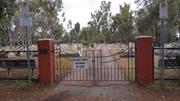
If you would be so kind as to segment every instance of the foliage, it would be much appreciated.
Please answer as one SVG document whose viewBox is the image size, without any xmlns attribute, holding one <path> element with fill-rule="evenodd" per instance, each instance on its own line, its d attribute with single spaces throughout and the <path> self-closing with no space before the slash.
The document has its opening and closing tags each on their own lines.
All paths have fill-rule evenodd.
<svg viewBox="0 0 180 101">
<path fill-rule="evenodd" d="M 134 18 L 132 14 L 134 13 L 131 11 L 130 10 L 130 5 L 126 4 L 123 5 L 125 6 L 120 6 L 119 13 L 113 16 L 112 17 L 110 9 L 111 7 L 111 2 L 102 1 L 101 4 L 100 9 L 95 11 L 94 13 L 91 13 L 91 19 L 88 23 L 89 26 L 82 29 L 81 34 L 82 42 L 100 42 L 100 43 L 104 42 L 108 43 L 117 42 L 121 42 L 126 43 L 128 38 L 130 42 L 131 41 L 133 37 L 133 20 Z"/>
<path fill-rule="evenodd" d="M 159 40 L 160 32 L 159 28 L 160 29 L 159 12 L 159 6 L 160 0 L 136 0 L 136 4 L 140 7 L 136 14 L 136 25 L 139 35 L 152 35 L 156 42 Z M 175 34 L 177 26 L 177 16 L 176 16 L 179 11 L 177 10 L 180 10 L 179 5 L 180 5 L 180 1 L 178 0 L 166 0 L 168 4 L 168 19 L 166 20 L 165 27 L 166 31 L 165 36 L 166 42 L 170 42 L 175 41 Z"/>
<path fill-rule="evenodd" d="M 110 38 L 107 37 L 109 33 L 108 32 L 110 28 L 111 16 L 110 7 L 111 9 L 111 2 L 102 1 L 101 4 L 100 9 L 95 11 L 94 13 L 91 13 L 91 21 L 88 22 L 90 28 L 90 31 L 93 31 L 91 29 L 95 29 L 94 30 L 92 33 L 94 34 L 97 33 L 95 40 L 96 42 L 100 42 L 104 41 L 105 42 L 109 40 L 105 40 Z"/>
<path fill-rule="evenodd" d="M 12 24 L 12 19 L 14 15 L 16 10 L 18 10 L 17 3 L 16 5 L 16 0 L 1 0 L 0 3 L 0 33 L 1 43 L 2 45 L 9 44 L 10 46 L 10 43 L 12 40 L 10 37 L 12 33 L 10 30 L 12 30 L 13 25 Z"/>
<path fill-rule="evenodd" d="M 130 10 L 130 5 L 126 4 L 125 3 L 123 7 L 121 4 L 120 8 L 120 12 L 116 14 L 116 15 L 112 17 L 113 22 L 112 27 L 112 31 L 115 35 L 114 34 L 115 38 L 114 39 L 118 41 L 120 41 L 124 43 L 126 43 L 129 41 L 127 40 L 132 41 L 133 39 L 133 20 L 134 18 L 132 14 L 134 13 L 131 11 Z M 118 36 L 120 40 L 116 39 Z"/>
<path fill-rule="evenodd" d="M 63 4 L 62 5 L 62 0 L 29 0 L 28 2 L 30 10 L 30 16 L 32 17 L 33 21 L 33 25 L 32 27 L 28 27 L 28 31 L 31 35 L 32 41 L 35 42 L 36 42 L 37 39 L 42 38 L 52 38 L 56 40 L 60 40 L 62 34 L 65 32 L 63 27 L 62 23 L 58 23 L 60 22 L 58 16 L 59 12 L 62 12 Z M 0 3 L 0 9 L 1 13 L 0 18 L 0 26 L 1 30 L 0 33 L 3 33 L 3 36 L 0 36 L 2 39 L 6 39 L 5 41 L 6 45 L 23 45 L 25 44 L 25 40 L 24 28 L 19 25 L 21 14 L 22 16 L 20 9 L 22 4 L 21 0 L 1 0 Z M 64 17 L 65 13 L 62 13 L 61 17 L 64 19 L 66 18 Z"/>
</svg>

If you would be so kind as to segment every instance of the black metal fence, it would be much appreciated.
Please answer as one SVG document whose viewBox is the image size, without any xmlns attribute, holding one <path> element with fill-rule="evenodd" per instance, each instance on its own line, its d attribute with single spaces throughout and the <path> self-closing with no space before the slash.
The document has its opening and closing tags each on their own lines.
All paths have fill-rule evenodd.
<svg viewBox="0 0 180 101">
<path fill-rule="evenodd" d="M 164 62 L 165 60 L 164 67 L 165 75 L 164 75 L 166 80 L 175 80 L 180 79 L 180 48 L 164 48 L 164 57 L 165 55 Z M 161 67 L 160 68 L 160 64 L 162 63 L 162 61 L 160 57 L 161 54 L 160 53 L 161 48 L 157 47 L 154 47 L 154 77 L 155 79 L 159 79 L 159 71 Z"/>
<path fill-rule="evenodd" d="M 0 80 L 28 80 L 29 74 L 31 77 L 31 79 L 36 80 L 38 79 L 38 70 L 37 72 L 38 65 L 37 67 L 38 63 L 38 58 L 37 60 L 38 51 L 30 51 L 30 68 L 28 68 L 27 63 L 27 51 L 6 51 L 2 50 L 4 51 L 0 51 Z"/>
</svg>

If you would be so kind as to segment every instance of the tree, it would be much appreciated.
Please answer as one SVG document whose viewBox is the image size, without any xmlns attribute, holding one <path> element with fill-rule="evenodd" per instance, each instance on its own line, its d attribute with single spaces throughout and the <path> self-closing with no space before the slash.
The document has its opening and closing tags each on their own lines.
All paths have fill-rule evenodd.
<svg viewBox="0 0 180 101">
<path fill-rule="evenodd" d="M 60 19 L 58 15 L 61 11 L 62 12 L 63 7 L 62 0 L 30 0 L 28 1 L 30 12 L 30 16 L 31 16 L 33 20 L 33 24 L 32 27 L 28 27 L 29 33 L 30 33 L 32 37 L 32 41 L 35 43 L 39 38 L 52 38 L 60 41 L 60 39 L 65 32 L 65 30 L 62 23 L 65 21 L 65 15 L 64 11 L 61 15 L 62 21 L 60 21 Z M 23 32 L 23 28 L 19 25 L 19 20 L 21 16 L 20 7 L 20 6 L 22 3 L 22 1 L 20 0 L 1 0 L 0 3 L 0 12 L 1 10 L 0 19 L 0 32 L 2 39 L 7 40 L 4 42 L 10 42 L 5 45 L 9 45 L 10 43 L 14 45 L 17 44 L 17 45 L 21 45 L 24 43 L 25 35 Z M 12 41 L 9 39 L 13 39 Z"/>
<path fill-rule="evenodd" d="M 74 26 L 74 33 L 76 38 L 76 42 L 79 42 L 80 32 L 80 25 L 78 21 Z"/>
<path fill-rule="evenodd" d="M 159 38 L 160 34 L 159 21 L 159 6 L 160 0 L 136 0 L 136 4 L 142 7 L 137 11 L 136 16 L 136 26 L 139 34 L 142 35 L 152 35 L 153 37 L 156 41 L 157 42 Z M 175 41 L 175 38 L 173 33 L 175 33 L 175 30 L 177 26 L 177 18 L 176 16 L 179 9 L 180 1 L 178 0 L 166 0 L 168 4 L 168 11 L 169 11 L 168 15 L 168 19 L 166 21 L 165 25 L 166 29 L 165 40 L 166 42 L 170 42 Z"/>
<path fill-rule="evenodd" d="M 30 10 L 33 14 L 32 15 L 34 20 L 33 23 L 33 27 L 32 29 L 34 34 L 32 35 L 37 35 L 38 37 L 45 38 L 52 38 L 56 40 L 58 40 L 58 38 L 60 38 L 64 31 L 63 25 L 59 23 L 58 14 L 58 12 L 61 12 L 63 7 L 62 0 L 32 0 L 30 1 L 29 2 Z M 61 15 L 64 16 L 64 13 Z M 39 32 L 40 30 L 41 34 Z"/>
<path fill-rule="evenodd" d="M 96 41 L 99 42 L 101 42 L 102 37 L 105 43 L 106 39 L 106 34 L 105 36 L 103 32 L 107 31 L 108 29 L 109 31 L 110 26 L 111 14 L 110 10 L 111 6 L 111 2 L 102 1 L 101 4 L 100 9 L 95 11 L 94 13 L 91 13 L 91 21 L 89 22 L 88 23 L 91 28 L 92 26 L 92 29 L 95 28 L 95 32 L 94 33 L 98 32 L 96 33 L 99 35 L 95 35 L 98 37 Z"/>
<path fill-rule="evenodd" d="M 2 42 L 1 44 L 5 45 L 9 45 L 12 46 L 11 41 L 12 43 L 12 34 L 13 36 L 12 31 L 12 25 L 13 27 L 12 22 L 12 17 L 14 16 L 15 12 L 18 8 L 17 7 L 16 0 L 1 0 L 0 3 L 0 38 L 2 39 L 1 43 Z"/>
<path fill-rule="evenodd" d="M 115 41 L 120 41 L 124 43 L 126 43 L 129 41 L 127 40 L 132 41 L 133 37 L 133 19 L 134 19 L 132 15 L 133 13 L 134 12 L 130 11 L 130 5 L 129 5 L 125 3 L 122 7 L 122 5 L 120 5 L 120 12 L 118 13 L 114 16 L 112 18 L 113 23 L 112 24 L 112 30 L 111 28 L 112 32 L 116 35 L 114 35 L 115 38 L 114 39 L 118 37 L 119 38 L 121 38 L 121 40 L 117 40 Z"/>
<path fill-rule="evenodd" d="M 136 0 L 137 5 L 142 6 L 142 8 L 141 8 L 137 11 L 136 24 L 136 25 L 139 35 L 151 35 L 155 38 L 156 36 L 156 40 L 158 40 L 159 32 L 159 25 L 158 27 L 159 21 L 159 0 L 143 0 L 145 1 L 140 0 Z"/>
</svg>

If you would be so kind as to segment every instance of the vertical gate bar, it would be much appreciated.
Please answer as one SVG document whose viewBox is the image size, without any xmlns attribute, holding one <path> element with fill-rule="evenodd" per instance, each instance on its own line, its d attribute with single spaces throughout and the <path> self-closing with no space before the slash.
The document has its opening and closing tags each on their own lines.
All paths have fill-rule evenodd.
<svg viewBox="0 0 180 101">
<path fill-rule="evenodd" d="M 132 70 L 134 66 L 133 62 L 133 58 L 132 56 L 131 62 L 130 75 L 130 82 L 132 79 Z M 133 54 L 133 53 L 132 52 L 132 54 Z"/>
<path fill-rule="evenodd" d="M 127 80 L 128 82 L 129 80 L 129 69 L 131 68 L 128 68 Z"/>
<path fill-rule="evenodd" d="M 127 79 L 129 82 L 129 71 L 130 65 L 128 69 L 127 67 L 128 71 Z"/>
<path fill-rule="evenodd" d="M 116 80 L 116 75 L 117 77 L 115 70 L 116 68 L 115 63 L 113 69 L 114 67 L 114 80 Z"/>
<path fill-rule="evenodd" d="M 71 80 L 73 80 L 73 66 L 70 66 L 70 71 L 71 75 L 69 76 L 71 76 Z"/>
<path fill-rule="evenodd" d="M 132 68 L 134 68 L 133 60 L 134 56 L 134 53 L 132 52 L 131 65 L 130 70 L 130 82 L 132 79 Z M 133 50 L 132 51 L 134 50 L 134 46 L 133 45 Z"/>
<path fill-rule="evenodd" d="M 78 80 L 77 77 L 77 69 L 74 69 L 74 77 L 75 79 L 73 80 Z"/>
<path fill-rule="evenodd" d="M 59 59 L 58 60 L 60 73 L 60 78 L 63 79 L 62 76 L 61 72 L 62 74 L 62 70 L 60 69 L 62 69 L 61 62 L 61 57 L 62 59 L 61 54 L 61 43 L 60 46 L 58 50 L 56 51 L 59 51 L 59 57 L 58 55 Z"/>
<path fill-rule="evenodd" d="M 134 77 L 133 80 L 135 80 L 135 57 L 133 58 L 133 67 L 132 69 L 133 71 L 132 74 L 133 74 L 132 76 Z M 134 73 L 134 74 L 133 73 Z"/>
<path fill-rule="evenodd" d="M 119 65 L 117 63 L 117 77 L 118 75 L 117 80 L 119 80 L 119 73 L 120 69 L 119 71 Z"/>
<path fill-rule="evenodd" d="M 102 79 L 102 69 L 103 71 L 102 64 L 102 50 L 100 50 L 100 62 L 101 74 L 101 81 Z"/>
<path fill-rule="evenodd" d="M 126 70 L 127 67 L 123 66 L 124 71 L 123 69 L 123 71 L 125 75 L 124 77 L 124 81 L 126 81 L 126 73 L 127 75 Z"/>
<path fill-rule="evenodd" d="M 95 51 L 93 49 L 93 79 L 95 82 Z"/>
<path fill-rule="evenodd" d="M 69 76 L 68 66 L 66 66 L 66 76 L 69 82 L 70 79 Z"/>
<path fill-rule="evenodd" d="M 82 81 L 82 70 L 80 69 L 78 69 L 78 71 L 80 75 L 79 81 Z"/>
<path fill-rule="evenodd" d="M 68 65 L 67 71 L 67 75 L 69 79 L 69 82 L 71 80 L 70 67 Z"/>
<path fill-rule="evenodd" d="M 104 64 L 104 74 L 103 72 L 104 81 L 106 81 L 105 72 L 106 74 L 106 66 Z"/>
<path fill-rule="evenodd" d="M 76 69 L 77 73 L 77 75 L 76 73 L 77 81 L 80 81 L 80 78 L 81 76 L 78 69 Z"/>
<path fill-rule="evenodd" d="M 84 70 L 80 69 L 81 77 L 81 82 L 83 79 L 83 71 Z"/>
<path fill-rule="evenodd" d="M 89 67 L 85 69 L 85 76 L 86 74 L 85 80 L 89 80 L 87 78 L 87 70 Z"/>
<path fill-rule="evenodd" d="M 68 65 L 68 76 L 70 80 L 72 80 L 71 77 L 71 66 L 69 67 Z"/>
<path fill-rule="evenodd" d="M 128 68 L 124 67 L 125 73 L 125 81 L 127 81 L 127 69 Z"/>
<path fill-rule="evenodd" d="M 72 77 L 73 75 L 72 79 L 75 80 L 75 72 L 74 74 L 75 71 L 73 67 L 72 68 Z"/>
<path fill-rule="evenodd" d="M 63 79 L 63 75 L 64 71 L 62 67 L 60 72 L 61 76 L 60 78 L 61 78 L 62 81 Z M 63 65 L 62 66 L 63 68 Z M 60 69 L 59 68 L 59 70 L 60 70 Z"/>
<path fill-rule="evenodd" d="M 71 81 L 72 79 L 73 81 L 72 76 L 72 70 L 70 66 L 68 69 L 68 75 Z"/>
<path fill-rule="evenodd" d="M 99 63 L 99 80 L 101 80 L 102 82 L 101 75 L 101 65 L 100 67 L 101 61 L 100 60 L 101 56 L 100 49 L 99 51 L 99 56 L 98 54 L 99 59 L 98 57 Z"/>
<path fill-rule="evenodd" d="M 83 82 L 85 79 L 84 80 L 85 76 L 84 70 L 86 69 L 83 69 Z"/>
<path fill-rule="evenodd" d="M 123 81 L 125 81 L 125 77 L 124 66 L 122 66 L 122 73 L 123 79 L 122 77 Z"/>
<path fill-rule="evenodd" d="M 113 67 L 112 69 L 112 65 L 110 66 L 111 72 L 111 82 L 113 78 L 112 75 L 113 77 L 112 71 Z"/>
<path fill-rule="evenodd" d="M 96 57 L 97 62 L 97 66 L 96 64 L 97 68 L 96 66 L 97 70 L 97 80 L 99 80 L 99 54 L 97 49 L 97 57 L 96 55 L 97 59 Z"/>
<path fill-rule="evenodd" d="M 122 74 L 123 73 L 123 69 L 122 66 L 120 66 L 121 70 L 121 77 L 121 78 L 119 79 L 124 80 L 124 79 L 123 75 L 125 74 Z"/>
<path fill-rule="evenodd" d="M 83 71 L 84 70 L 80 69 L 81 75 L 81 81 L 83 81 Z"/>
<path fill-rule="evenodd" d="M 68 66 L 66 67 L 67 71 L 66 75 L 68 79 L 68 81 L 70 81 L 69 72 L 69 67 Z"/>
<path fill-rule="evenodd" d="M 64 75 L 63 76 L 64 80 L 68 79 L 66 77 L 66 66 L 64 66 Z"/>
<path fill-rule="evenodd" d="M 98 68 L 98 50 L 95 50 L 95 58 L 96 66 L 95 64 L 96 68 L 94 69 L 96 69 L 95 76 L 96 74 L 96 79 L 99 80 L 98 75 L 99 75 L 98 71 L 99 73 Z M 97 55 L 96 53 L 97 51 Z"/>
<path fill-rule="evenodd" d="M 110 68 L 108 64 L 106 67 L 106 70 L 108 74 L 107 81 L 109 80 L 111 75 L 110 76 L 109 69 L 110 71 L 109 67 Z"/>
</svg>

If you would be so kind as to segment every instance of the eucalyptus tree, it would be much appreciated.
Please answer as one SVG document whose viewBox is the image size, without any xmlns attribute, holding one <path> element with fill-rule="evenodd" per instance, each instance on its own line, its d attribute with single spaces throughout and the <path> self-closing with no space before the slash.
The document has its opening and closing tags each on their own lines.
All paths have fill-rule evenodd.
<svg viewBox="0 0 180 101">
<path fill-rule="evenodd" d="M 110 29 L 111 11 L 110 13 L 111 3 L 111 2 L 102 1 L 100 7 L 100 9 L 95 11 L 94 13 L 91 13 L 91 21 L 88 22 L 89 26 L 93 28 L 95 28 L 94 33 L 94 34 L 96 33 L 99 35 L 94 35 L 96 39 L 97 42 L 101 42 L 102 38 L 103 39 L 105 43 L 106 39 L 106 35 L 105 34 L 107 33 L 103 33 Z"/>
<path fill-rule="evenodd" d="M 159 4 L 161 0 L 136 0 L 135 4 L 136 3 L 139 7 L 139 9 L 136 13 L 136 28 L 138 29 L 138 33 L 141 35 L 152 35 L 155 40 L 158 41 L 160 34 L 159 35 L 160 31 L 159 29 L 160 24 L 159 19 Z M 165 36 L 165 40 L 166 42 L 170 42 L 175 41 L 175 33 L 174 35 L 177 25 L 180 25 L 177 22 L 177 16 L 176 16 L 180 9 L 180 1 L 178 0 L 166 0 L 168 4 L 168 19 L 166 19 L 165 28 L 166 26 Z"/>
<path fill-rule="evenodd" d="M 133 32 L 134 28 L 133 23 L 134 16 L 133 18 L 133 13 L 130 9 L 130 5 L 125 3 L 124 5 L 120 5 L 120 8 L 119 13 L 118 13 L 114 16 L 112 16 L 112 22 L 113 22 L 111 26 L 111 29 L 114 34 L 115 34 L 113 39 L 117 41 L 122 41 L 120 42 L 127 43 L 128 41 L 132 41 L 133 37 Z M 120 39 L 117 39 L 118 38 Z"/>
<path fill-rule="evenodd" d="M 11 45 L 12 47 L 11 41 L 12 43 L 12 38 L 13 32 L 11 31 L 15 29 L 13 29 L 12 19 L 15 13 L 15 12 L 18 8 L 16 2 L 16 0 L 0 0 L 0 31 L 1 45 L 3 44 L 4 45 Z"/>
<path fill-rule="evenodd" d="M 30 2 L 29 0 L 30 11 L 32 12 L 33 20 L 34 18 L 33 24 L 33 28 L 32 26 L 33 34 L 31 35 L 37 35 L 38 37 L 45 38 L 52 38 L 56 40 L 58 40 L 60 38 L 64 31 L 64 29 L 61 23 L 58 22 L 60 22 L 58 16 L 59 16 L 58 13 L 61 12 L 62 12 L 63 6 L 62 0 L 31 0 Z M 64 13 L 63 12 L 62 17 L 64 17 Z"/>
<path fill-rule="evenodd" d="M 65 31 L 63 27 L 62 23 L 58 23 L 60 22 L 59 16 L 59 12 L 62 12 L 63 7 L 62 0 L 29 0 L 28 3 L 29 4 L 30 16 L 31 16 L 33 20 L 33 24 L 32 27 L 28 27 L 30 34 L 31 32 L 33 42 L 40 38 L 52 38 L 56 40 L 58 40 Z M 8 29 L 7 30 L 5 33 L 4 29 L 1 30 L 0 33 L 2 33 L 5 35 L 1 37 L 7 40 L 5 41 L 10 43 L 6 45 L 12 44 L 14 45 L 19 44 L 23 44 L 25 40 L 24 39 L 25 34 L 23 33 L 23 29 L 24 28 L 20 27 L 20 21 L 19 21 L 21 16 L 20 7 L 21 9 L 22 1 L 20 0 L 1 0 L 0 3 L 1 7 L 0 8 L 1 13 L 0 18 L 0 28 L 3 28 Z M 62 13 L 61 17 L 63 18 L 61 19 L 65 19 L 65 13 Z M 4 4 L 6 8 L 4 9 L 2 9 L 4 6 Z"/>
</svg>

